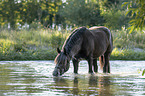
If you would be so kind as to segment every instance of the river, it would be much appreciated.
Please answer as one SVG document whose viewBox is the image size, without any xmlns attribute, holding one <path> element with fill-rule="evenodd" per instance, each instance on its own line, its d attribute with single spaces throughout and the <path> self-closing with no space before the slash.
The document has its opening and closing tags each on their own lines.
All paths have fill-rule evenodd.
<svg viewBox="0 0 145 96">
<path fill-rule="evenodd" d="M 142 76 L 142 74 L 141 70 L 145 69 L 145 61 L 110 61 L 111 69 L 111 73 L 109 74 L 103 74 L 101 70 L 96 74 L 92 75 L 88 74 L 88 65 L 86 61 L 81 61 L 79 65 L 79 68 L 78 75 L 73 74 L 73 70 L 72 61 L 69 71 L 64 74 L 63 76 L 59 77 L 53 77 L 52 74 L 53 71 L 55 66 L 54 61 L 0 61 L 0 96 L 85 96 L 117 96 L 141 96 L 145 95 L 145 76 Z"/>
</svg>

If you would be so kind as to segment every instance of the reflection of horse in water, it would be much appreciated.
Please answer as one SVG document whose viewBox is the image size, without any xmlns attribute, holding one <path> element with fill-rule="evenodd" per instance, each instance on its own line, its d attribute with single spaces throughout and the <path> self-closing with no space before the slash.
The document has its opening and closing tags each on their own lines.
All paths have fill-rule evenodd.
<svg viewBox="0 0 145 96">
<path fill-rule="evenodd" d="M 52 92 L 54 88 L 55 92 L 56 91 L 60 92 L 61 94 L 61 92 L 67 95 L 88 95 L 86 96 L 93 95 L 98 95 L 102 96 L 104 95 L 108 96 L 112 96 L 112 94 L 110 90 L 110 84 L 111 86 L 110 77 L 108 76 L 96 76 L 90 75 L 92 76 L 88 76 L 87 79 L 84 75 L 84 77 L 80 76 L 82 77 L 77 76 L 73 78 L 75 79 L 71 80 L 66 78 L 60 77 L 55 77 L 54 80 L 54 84 L 48 86 L 52 86 L 49 88 L 52 88 Z"/>
<path fill-rule="evenodd" d="M 85 59 L 88 61 L 89 67 L 89 73 L 98 72 L 97 59 L 99 57 L 100 57 L 99 59 L 101 63 L 102 64 L 100 64 L 102 68 L 104 73 L 110 73 L 110 71 L 109 58 L 113 48 L 113 41 L 111 33 L 109 29 L 101 26 L 102 27 L 92 27 L 88 29 L 84 27 L 79 28 L 73 31 L 73 32 L 68 38 L 65 42 L 62 48 L 62 51 L 61 51 L 58 49 L 57 48 L 58 53 L 57 57 L 55 59 L 56 66 L 53 72 L 54 77 L 55 76 L 58 76 L 64 74 L 64 72 L 68 71 L 70 65 L 70 61 L 72 58 L 74 69 L 74 73 L 78 73 L 78 64 L 81 58 Z"/>
</svg>

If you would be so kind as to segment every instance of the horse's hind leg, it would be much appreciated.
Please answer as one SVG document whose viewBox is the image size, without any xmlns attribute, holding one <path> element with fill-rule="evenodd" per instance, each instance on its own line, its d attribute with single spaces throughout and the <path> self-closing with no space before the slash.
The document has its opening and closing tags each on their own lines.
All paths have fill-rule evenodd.
<svg viewBox="0 0 145 96">
<path fill-rule="evenodd" d="M 78 59 L 73 58 L 72 60 L 74 68 L 74 73 L 77 74 L 78 74 L 78 63 L 79 63 Z"/>
<path fill-rule="evenodd" d="M 105 62 L 103 69 L 103 73 L 110 73 L 110 66 L 109 61 L 110 57 L 110 53 L 105 52 L 107 53 L 104 54 Z"/>
<path fill-rule="evenodd" d="M 93 62 L 94 72 L 98 73 L 96 72 L 98 72 L 97 59 L 94 59 Z"/>
</svg>

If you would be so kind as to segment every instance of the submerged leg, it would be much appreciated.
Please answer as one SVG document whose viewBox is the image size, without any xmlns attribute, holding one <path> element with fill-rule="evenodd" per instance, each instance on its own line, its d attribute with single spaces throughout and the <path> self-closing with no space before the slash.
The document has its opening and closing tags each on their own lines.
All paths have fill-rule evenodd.
<svg viewBox="0 0 145 96">
<path fill-rule="evenodd" d="M 105 53 L 104 55 L 105 59 L 105 63 L 103 68 L 103 72 L 106 73 L 110 73 L 110 66 L 109 62 L 110 54 L 109 53 Z"/>
<path fill-rule="evenodd" d="M 78 59 L 74 59 L 74 57 L 72 60 L 74 68 L 74 73 L 77 74 L 78 74 L 78 63 L 79 63 Z"/>
<path fill-rule="evenodd" d="M 93 59 L 93 62 L 94 72 L 98 73 L 96 72 L 98 72 L 97 59 Z"/>
<path fill-rule="evenodd" d="M 89 73 L 93 74 L 91 73 L 93 73 L 92 67 L 93 63 L 93 59 L 91 58 L 90 58 L 86 61 L 88 61 L 89 69 Z"/>
</svg>

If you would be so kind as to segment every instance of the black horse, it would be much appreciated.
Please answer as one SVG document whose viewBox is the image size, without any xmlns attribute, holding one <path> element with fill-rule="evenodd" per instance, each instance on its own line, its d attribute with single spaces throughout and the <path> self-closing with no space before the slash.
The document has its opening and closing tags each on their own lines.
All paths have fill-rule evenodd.
<svg viewBox="0 0 145 96">
<path fill-rule="evenodd" d="M 97 59 L 99 56 L 100 65 L 103 70 L 104 73 L 110 73 L 110 66 L 109 61 L 110 55 L 113 49 L 113 39 L 110 30 L 107 28 L 102 26 L 98 27 L 95 26 L 88 29 L 84 27 L 81 27 L 73 31 L 73 32 L 64 43 L 61 52 L 58 47 L 57 49 L 58 55 L 56 56 L 55 61 L 56 65 L 54 70 L 53 72 L 53 76 L 59 76 L 63 74 L 67 71 L 68 71 L 70 65 L 70 61 L 72 58 L 74 69 L 74 73 L 78 74 L 78 64 L 81 59 L 85 59 L 88 61 L 89 67 L 89 73 L 98 72 Z"/>
</svg>

